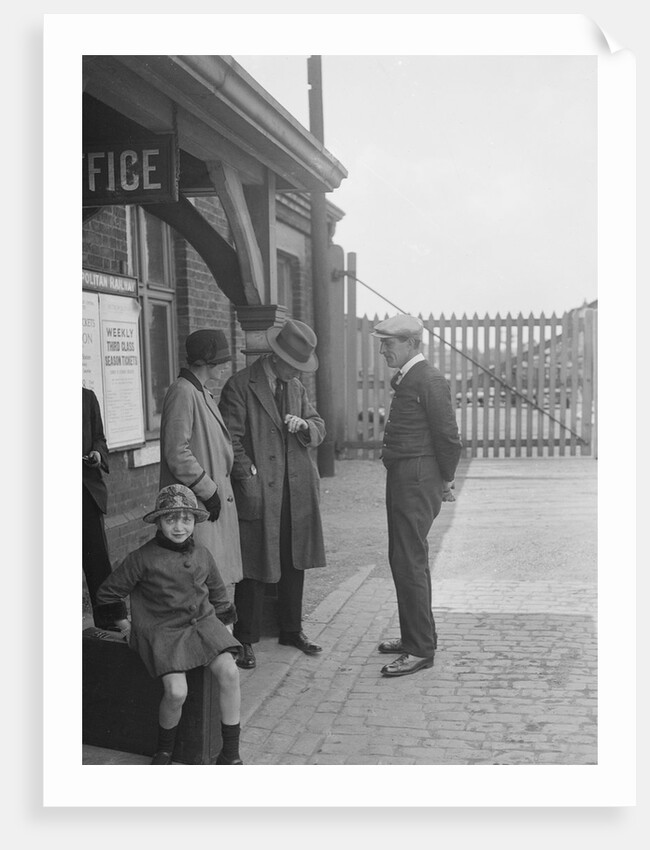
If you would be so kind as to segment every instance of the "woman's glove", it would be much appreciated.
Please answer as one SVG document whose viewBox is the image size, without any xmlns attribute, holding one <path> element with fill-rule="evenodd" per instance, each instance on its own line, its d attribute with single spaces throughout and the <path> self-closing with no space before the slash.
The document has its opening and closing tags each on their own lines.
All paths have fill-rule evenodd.
<svg viewBox="0 0 650 850">
<path fill-rule="evenodd" d="M 209 512 L 208 521 L 216 521 L 219 517 L 221 510 L 221 500 L 217 490 L 209 499 L 204 502 L 206 508 Z"/>
<path fill-rule="evenodd" d="M 225 626 L 231 625 L 237 622 L 237 615 L 236 610 L 234 604 L 231 603 L 228 607 L 222 610 L 216 612 L 218 618 Z"/>
</svg>

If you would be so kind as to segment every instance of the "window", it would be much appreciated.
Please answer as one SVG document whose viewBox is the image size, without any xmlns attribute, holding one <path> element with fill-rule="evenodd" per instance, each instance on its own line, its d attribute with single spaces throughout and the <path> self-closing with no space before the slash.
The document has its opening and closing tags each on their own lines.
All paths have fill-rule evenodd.
<svg viewBox="0 0 650 850">
<path fill-rule="evenodd" d="M 277 257 L 277 298 L 278 304 L 285 306 L 287 310 L 287 317 L 295 318 L 294 313 L 293 268 L 291 258 L 287 255 L 282 254 L 278 252 Z"/>
<path fill-rule="evenodd" d="M 170 228 L 143 208 L 137 208 L 131 219 L 133 223 L 134 259 L 139 280 L 139 292 L 142 311 L 142 337 L 144 376 L 145 429 L 149 438 L 159 433 L 163 399 L 176 373 L 174 279 Z"/>
</svg>

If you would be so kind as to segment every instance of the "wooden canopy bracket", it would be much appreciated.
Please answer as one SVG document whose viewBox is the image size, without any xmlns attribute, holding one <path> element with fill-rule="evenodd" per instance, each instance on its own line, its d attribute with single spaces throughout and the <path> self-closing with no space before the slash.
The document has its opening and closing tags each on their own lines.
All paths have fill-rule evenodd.
<svg viewBox="0 0 650 850">
<path fill-rule="evenodd" d="M 243 287 L 248 304 L 259 303 L 264 301 L 265 284 L 264 267 L 262 256 L 246 201 L 242 185 L 238 173 L 230 166 L 223 162 L 209 161 L 206 165 L 212 182 L 222 203 L 231 228 L 237 251 Z"/>
</svg>

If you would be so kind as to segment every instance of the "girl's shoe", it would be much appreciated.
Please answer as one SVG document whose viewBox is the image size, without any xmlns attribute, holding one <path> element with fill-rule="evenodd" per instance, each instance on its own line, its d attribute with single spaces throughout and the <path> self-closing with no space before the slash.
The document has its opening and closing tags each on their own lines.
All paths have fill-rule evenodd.
<svg viewBox="0 0 650 850">
<path fill-rule="evenodd" d="M 150 764 L 155 765 L 172 765 L 172 753 L 162 750 L 158 750 L 154 755 Z"/>
<path fill-rule="evenodd" d="M 216 761 L 216 765 L 242 765 L 243 763 L 242 759 L 238 758 L 231 761 L 231 760 L 226 759 L 222 752 L 220 753 Z"/>
</svg>

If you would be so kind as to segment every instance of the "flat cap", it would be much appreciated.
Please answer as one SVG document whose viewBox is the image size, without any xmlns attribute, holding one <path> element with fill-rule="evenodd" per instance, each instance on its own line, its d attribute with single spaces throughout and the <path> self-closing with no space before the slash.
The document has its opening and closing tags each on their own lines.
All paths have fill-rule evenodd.
<svg viewBox="0 0 650 850">
<path fill-rule="evenodd" d="M 398 315 L 379 322 L 372 331 L 372 335 L 378 338 L 391 338 L 395 337 L 412 338 L 421 338 L 423 330 L 423 323 L 419 318 L 408 315 Z"/>
</svg>

